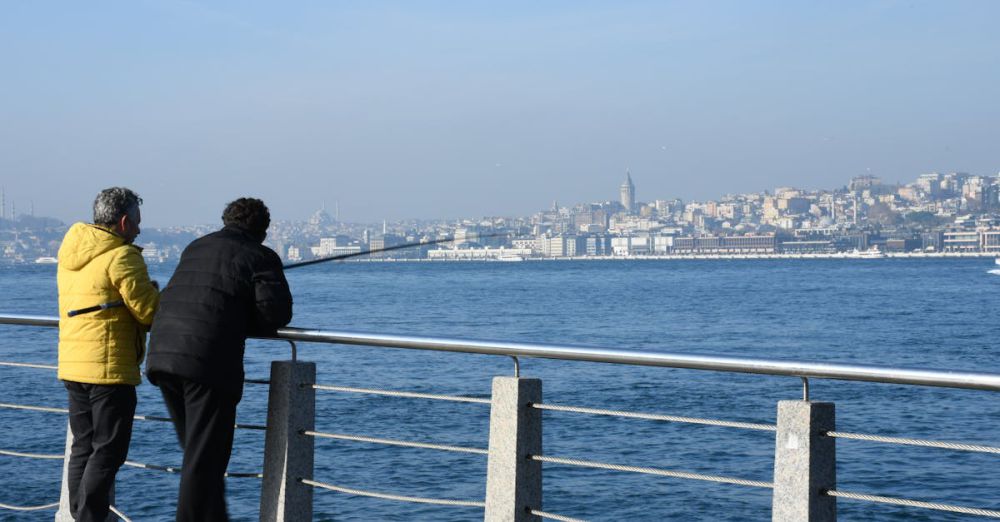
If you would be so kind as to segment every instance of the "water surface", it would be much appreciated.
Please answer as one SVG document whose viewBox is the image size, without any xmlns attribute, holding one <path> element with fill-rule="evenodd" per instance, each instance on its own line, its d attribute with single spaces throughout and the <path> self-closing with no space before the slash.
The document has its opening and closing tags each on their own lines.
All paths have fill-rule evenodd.
<svg viewBox="0 0 1000 522">
<path fill-rule="evenodd" d="M 989 259 L 883 259 L 877 260 L 559 261 L 512 263 L 350 263 L 302 268 L 288 273 L 295 298 L 295 327 L 603 346 L 609 348 L 995 372 L 999 350 L 1000 282 Z M 543 360 L 521 360 L 522 375 L 543 378 L 545 401 L 551 403 L 755 422 L 775 422 L 776 401 L 801 398 L 798 379 Z M 548 412 L 544 414 L 544 452 L 550 455 L 771 481 L 773 433 Z M 544 510 L 593 520 L 769 520 L 770 490 L 552 465 L 545 465 Z M 836 402 L 838 430 L 999 445 L 1000 397 L 997 393 L 812 380 L 812 399 Z M 838 488 L 1000 510 L 1000 479 L 995 477 L 996 456 L 848 441 L 838 441 Z M 513 362 L 501 357 L 313 344 L 300 346 L 300 358 L 317 362 L 319 383 L 489 397 L 491 377 L 513 373 Z M 482 500 L 486 457 L 319 439 L 315 479 L 348 487 L 436 498 Z M 487 406 L 320 392 L 317 405 L 319 430 L 486 448 L 488 435 Z M 316 520 L 481 520 L 482 509 L 408 504 L 316 491 Z M 55 266 L 0 266 L 0 312 L 56 314 Z M 126 467 L 118 476 L 118 505 L 135 520 L 170 519 L 177 476 Z M 60 415 L 0 410 L 0 449 L 61 453 L 65 422 Z M 0 503 L 43 504 L 58 498 L 59 463 L 0 456 L 5 478 Z M 66 397 L 53 372 L 0 367 L 0 402 L 64 406 Z M 52 329 L 0 326 L 0 360 L 54 363 L 57 333 Z M 169 424 L 137 422 L 130 460 L 178 466 L 181 457 Z M 974 520 L 964 516 L 841 500 L 840 520 Z M 259 480 L 230 479 L 229 508 L 235 520 L 256 520 Z M 263 434 L 239 430 L 230 471 L 260 470 Z M 288 358 L 286 343 L 252 340 L 247 348 L 249 376 L 265 379 L 269 360 Z M 238 421 L 262 425 L 266 408 L 266 387 L 248 384 Z M 140 414 L 166 415 L 157 389 L 145 382 L 140 388 Z M 173 267 L 154 264 L 153 276 L 166 282 Z M 11 520 L 39 520 L 38 513 Z"/>
</svg>

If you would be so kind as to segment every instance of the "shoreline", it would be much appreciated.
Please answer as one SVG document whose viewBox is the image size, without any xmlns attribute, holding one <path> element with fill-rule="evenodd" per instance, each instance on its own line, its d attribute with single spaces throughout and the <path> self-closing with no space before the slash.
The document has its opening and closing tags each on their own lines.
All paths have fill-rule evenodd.
<svg viewBox="0 0 1000 522">
<path fill-rule="evenodd" d="M 787 259 L 809 259 L 868 260 L 926 258 L 993 258 L 1000 259 L 1000 252 L 994 253 L 937 252 L 933 253 L 922 252 L 886 253 L 876 256 L 843 252 L 837 253 L 812 253 L 794 254 L 788 253 L 776 254 L 690 254 L 656 255 L 604 256 L 537 257 L 533 257 L 515 261 L 492 259 L 433 259 L 375 258 L 351 260 L 344 262 L 417 262 L 440 263 L 466 262 L 489 263 L 564 261 L 624 261 L 641 260 L 664 261 L 705 260 L 764 260 Z"/>
<path fill-rule="evenodd" d="M 794 254 L 790 253 L 758 254 L 689 254 L 610 256 L 531 257 L 518 260 L 501 260 L 493 258 L 461 259 L 437 259 L 421 258 L 417 259 L 399 258 L 372 258 L 343 260 L 339 262 L 354 263 L 444 263 L 465 262 L 488 263 L 581 261 L 676 261 L 699 260 L 823 260 L 831 259 L 842 260 L 922 259 L 945 258 L 989 258 L 1000 259 L 1000 253 L 964 252 L 938 252 L 932 253 L 922 252 L 885 253 L 876 256 L 844 252 L 836 253 L 812 253 Z M 0 262 L 0 266 L 35 265 L 55 265 L 55 263 L 38 263 L 31 261 L 21 262 Z M 166 264 L 170 263 L 155 263 L 147 261 L 150 265 Z"/>
</svg>

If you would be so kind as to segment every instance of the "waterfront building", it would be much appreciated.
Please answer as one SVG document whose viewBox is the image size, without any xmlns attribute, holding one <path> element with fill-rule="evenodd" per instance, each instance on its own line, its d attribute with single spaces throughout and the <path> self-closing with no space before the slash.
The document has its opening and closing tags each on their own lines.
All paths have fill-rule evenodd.
<svg viewBox="0 0 1000 522">
<path fill-rule="evenodd" d="M 983 252 L 991 252 L 1000 253 L 1000 229 L 983 230 L 980 235 L 980 250 Z"/>
<path fill-rule="evenodd" d="M 980 242 L 980 232 L 975 230 L 956 228 L 957 229 L 945 230 L 942 234 L 943 251 L 947 252 L 974 252 L 979 250 Z"/>
<path fill-rule="evenodd" d="M 794 240 L 788 240 L 780 242 L 780 251 L 783 253 L 832 253 L 836 251 L 836 247 L 832 239 L 796 239 Z"/>
<path fill-rule="evenodd" d="M 767 254 L 776 252 L 776 236 L 772 234 L 757 235 L 753 234 L 729 236 L 704 235 L 700 236 L 680 236 L 673 239 L 672 253 L 681 254 Z"/>
<path fill-rule="evenodd" d="M 581 237 L 582 243 L 582 250 L 578 253 L 588 256 L 607 256 L 612 255 L 611 240 L 609 236 L 601 234 L 595 235 L 587 235 Z"/>
<path fill-rule="evenodd" d="M 637 236 L 622 236 L 611 238 L 612 255 L 619 256 L 640 255 L 649 253 L 649 238 Z"/>
<path fill-rule="evenodd" d="M 578 250 L 578 236 L 572 235 L 560 235 L 553 236 L 542 236 L 536 239 L 539 252 L 543 257 L 572 257 L 577 255 Z"/>
<path fill-rule="evenodd" d="M 510 261 L 521 260 L 530 257 L 533 253 L 532 248 L 504 248 L 506 247 L 494 248 L 487 247 L 485 248 L 459 248 L 449 249 L 445 248 L 433 249 L 427 251 L 427 258 L 433 260 L 489 260 Z"/>
</svg>

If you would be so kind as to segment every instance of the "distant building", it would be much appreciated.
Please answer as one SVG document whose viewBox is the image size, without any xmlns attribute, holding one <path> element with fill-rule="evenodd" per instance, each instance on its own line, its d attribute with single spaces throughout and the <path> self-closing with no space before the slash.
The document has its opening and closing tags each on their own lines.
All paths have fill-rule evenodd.
<svg viewBox="0 0 1000 522">
<path fill-rule="evenodd" d="M 530 257 L 533 253 L 531 248 L 467 248 L 445 249 L 432 249 L 427 252 L 427 258 L 433 260 L 489 260 L 512 261 L 521 260 Z"/>
<path fill-rule="evenodd" d="M 558 236 L 547 237 L 543 236 L 536 239 L 536 244 L 541 255 L 547 257 L 572 257 L 577 255 L 578 249 L 578 236 L 556 235 Z"/>
<path fill-rule="evenodd" d="M 849 190 L 853 192 L 861 192 L 865 190 L 869 190 L 882 184 L 881 181 L 878 177 L 868 175 L 853 177 L 849 185 Z"/>
<path fill-rule="evenodd" d="M 635 187 L 631 179 L 629 171 L 627 171 L 625 180 L 620 187 L 620 202 L 627 213 L 633 213 L 635 210 Z"/>
</svg>

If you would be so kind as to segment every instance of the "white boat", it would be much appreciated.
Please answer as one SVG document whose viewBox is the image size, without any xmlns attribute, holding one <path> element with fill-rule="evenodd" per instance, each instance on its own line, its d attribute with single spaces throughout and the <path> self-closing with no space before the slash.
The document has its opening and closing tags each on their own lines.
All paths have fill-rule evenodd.
<svg viewBox="0 0 1000 522">
<path fill-rule="evenodd" d="M 856 249 L 851 252 L 847 253 L 846 257 L 862 259 L 868 259 L 883 258 L 887 257 L 885 253 L 881 252 L 877 247 L 873 247 L 867 250 L 861 251 Z"/>
<path fill-rule="evenodd" d="M 34 260 L 34 263 L 39 264 L 57 264 L 57 258 L 49 256 L 42 256 L 44 257 L 39 257 Z"/>
<path fill-rule="evenodd" d="M 994 259 L 996 265 L 1000 265 L 1000 257 L 998 257 Z"/>
<path fill-rule="evenodd" d="M 496 258 L 498 261 L 509 262 L 513 262 L 524 261 L 524 258 L 522 256 L 514 254 L 505 254 L 499 256 Z"/>
</svg>

